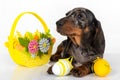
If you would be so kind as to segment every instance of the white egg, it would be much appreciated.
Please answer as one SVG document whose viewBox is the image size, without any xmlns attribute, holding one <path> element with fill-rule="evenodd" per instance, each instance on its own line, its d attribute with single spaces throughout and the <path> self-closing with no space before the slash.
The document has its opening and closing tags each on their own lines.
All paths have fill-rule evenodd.
<svg viewBox="0 0 120 80">
<path fill-rule="evenodd" d="M 60 73 L 60 67 L 56 62 L 52 68 L 52 72 L 56 75 L 59 75 Z"/>
<path fill-rule="evenodd" d="M 70 70 L 73 68 L 72 63 L 71 65 L 72 60 L 68 60 L 71 58 L 67 58 L 65 59 L 59 59 L 58 62 L 55 63 L 52 68 L 52 72 L 56 75 L 59 76 L 63 76 L 69 74 Z"/>
</svg>

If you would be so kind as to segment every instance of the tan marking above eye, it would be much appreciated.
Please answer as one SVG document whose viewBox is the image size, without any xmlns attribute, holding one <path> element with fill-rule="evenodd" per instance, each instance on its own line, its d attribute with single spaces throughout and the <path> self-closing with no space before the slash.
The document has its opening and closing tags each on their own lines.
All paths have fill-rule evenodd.
<svg viewBox="0 0 120 80">
<path fill-rule="evenodd" d="M 84 30 L 85 33 L 89 32 L 89 28 L 87 26 Z"/>
</svg>

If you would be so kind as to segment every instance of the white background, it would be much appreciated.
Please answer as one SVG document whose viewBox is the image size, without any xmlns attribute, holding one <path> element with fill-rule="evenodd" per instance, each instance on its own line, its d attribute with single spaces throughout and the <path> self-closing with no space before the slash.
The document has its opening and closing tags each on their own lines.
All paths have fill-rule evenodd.
<svg viewBox="0 0 120 80">
<path fill-rule="evenodd" d="M 5 41 L 7 41 L 7 38 L 10 32 L 11 26 L 14 20 L 19 13 L 27 11 L 31 11 L 35 12 L 41 16 L 45 21 L 49 27 L 51 31 L 51 34 L 56 38 L 56 42 L 53 50 L 53 54 L 55 52 L 58 45 L 61 41 L 65 39 L 66 38 L 60 35 L 56 32 L 56 27 L 55 22 L 59 19 L 65 16 L 65 13 L 70 10 L 76 7 L 84 7 L 89 9 L 94 13 L 96 17 L 101 23 L 104 33 L 106 41 L 106 45 L 105 54 L 107 55 L 111 55 L 110 59 L 109 57 L 106 57 L 107 59 L 114 63 L 111 59 L 112 56 L 114 60 L 116 57 L 113 56 L 120 54 L 120 1 L 118 0 L 0 0 L 0 68 L 3 69 L 3 72 L 0 71 L 0 79 L 5 80 L 9 79 L 4 76 L 10 75 L 8 76 L 10 77 L 12 73 L 11 73 L 16 65 L 14 64 L 9 55 L 9 53 L 5 47 L 4 44 Z M 32 16 L 30 15 L 25 15 L 20 21 L 18 24 L 17 29 L 19 31 L 23 33 L 27 31 L 33 31 L 33 32 L 37 29 L 39 29 L 41 31 L 43 31 L 41 24 Z M 9 74 L 5 75 L 7 72 L 6 67 L 9 67 L 12 69 L 8 69 L 8 73 Z M 13 66 L 11 67 L 9 66 Z M 114 79 L 116 79 L 115 77 Z M 119 57 L 118 58 L 119 60 Z"/>
</svg>

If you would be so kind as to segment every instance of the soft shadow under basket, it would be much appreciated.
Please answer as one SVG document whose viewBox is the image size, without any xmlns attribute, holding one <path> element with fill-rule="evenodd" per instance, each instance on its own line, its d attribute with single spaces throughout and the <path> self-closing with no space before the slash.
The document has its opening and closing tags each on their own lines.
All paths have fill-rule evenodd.
<svg viewBox="0 0 120 80">
<path fill-rule="evenodd" d="M 28 67 L 32 67 L 39 66 L 45 64 L 49 61 L 52 51 L 52 48 L 55 41 L 55 39 L 50 33 L 50 31 L 47 26 L 43 19 L 38 15 L 36 13 L 32 12 L 24 12 L 20 14 L 19 14 L 13 23 L 10 34 L 8 37 L 8 41 L 6 42 L 5 43 L 6 47 L 7 47 L 11 57 L 15 63 L 19 64 L 20 65 Z M 25 35 L 21 35 L 20 32 L 17 32 L 16 36 L 15 33 L 15 29 L 17 24 L 19 20 L 24 14 L 31 14 L 37 18 L 39 20 L 43 27 L 45 32 L 43 33 L 39 32 L 38 30 L 33 33 L 29 32 L 26 32 Z"/>
</svg>

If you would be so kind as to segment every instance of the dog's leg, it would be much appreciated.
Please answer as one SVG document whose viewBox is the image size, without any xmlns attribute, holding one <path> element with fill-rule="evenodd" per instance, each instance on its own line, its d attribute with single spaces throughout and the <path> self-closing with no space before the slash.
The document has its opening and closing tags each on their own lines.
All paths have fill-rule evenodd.
<svg viewBox="0 0 120 80">
<path fill-rule="evenodd" d="M 51 56 L 50 61 L 55 61 L 53 62 L 59 61 L 57 60 L 63 57 L 62 54 L 63 50 L 64 52 L 65 45 L 67 40 L 64 40 L 58 47 L 56 53 Z"/>
<path fill-rule="evenodd" d="M 63 41 L 58 47 L 56 53 L 51 56 L 50 61 L 56 62 L 57 60 L 58 62 L 58 59 L 62 58 L 61 53 L 63 52 L 64 48 Z M 48 71 L 47 69 L 48 74 L 53 74 L 52 70 L 53 64 L 51 67 L 49 67 Z"/>
<path fill-rule="evenodd" d="M 92 62 L 87 62 L 89 63 L 82 64 L 81 66 L 75 67 L 71 70 L 70 74 L 72 74 L 74 76 L 78 77 L 82 77 L 87 75 L 91 73 L 92 73 L 91 66 L 92 68 Z"/>
<path fill-rule="evenodd" d="M 52 70 L 53 64 L 51 67 L 49 67 L 48 71 L 47 69 L 48 74 L 53 74 Z"/>
</svg>

